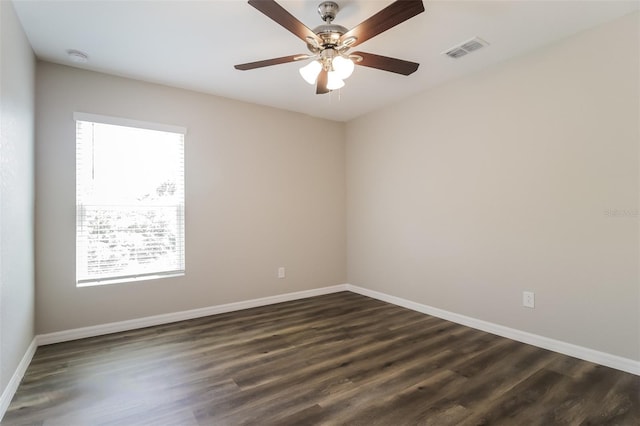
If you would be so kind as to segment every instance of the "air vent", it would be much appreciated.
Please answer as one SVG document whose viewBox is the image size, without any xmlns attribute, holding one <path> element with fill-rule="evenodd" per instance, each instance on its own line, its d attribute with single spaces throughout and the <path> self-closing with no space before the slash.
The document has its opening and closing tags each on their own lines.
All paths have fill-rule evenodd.
<svg viewBox="0 0 640 426">
<path fill-rule="evenodd" d="M 488 43 L 478 37 L 475 37 L 471 39 L 449 49 L 442 53 L 450 57 L 455 58 L 459 58 L 488 45 Z"/>
</svg>

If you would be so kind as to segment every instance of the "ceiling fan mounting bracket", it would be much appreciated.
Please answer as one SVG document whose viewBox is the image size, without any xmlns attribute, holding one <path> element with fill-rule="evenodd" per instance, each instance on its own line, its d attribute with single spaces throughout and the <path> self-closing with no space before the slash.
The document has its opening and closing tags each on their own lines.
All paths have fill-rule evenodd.
<svg viewBox="0 0 640 426">
<path fill-rule="evenodd" d="M 334 20 L 336 15 L 339 10 L 339 5 L 332 1 L 325 1 L 320 3 L 317 10 L 323 21 L 330 23 Z"/>
</svg>

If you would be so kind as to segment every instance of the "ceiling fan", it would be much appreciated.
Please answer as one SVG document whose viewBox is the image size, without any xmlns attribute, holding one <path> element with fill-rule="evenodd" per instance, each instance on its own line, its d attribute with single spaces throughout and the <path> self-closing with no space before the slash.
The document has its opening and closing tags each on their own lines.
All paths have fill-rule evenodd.
<svg viewBox="0 0 640 426">
<path fill-rule="evenodd" d="M 344 86 L 344 80 L 352 74 L 355 64 L 409 76 L 418 69 L 419 63 L 363 52 L 348 53 L 350 49 L 425 11 L 422 0 L 398 0 L 388 6 L 350 30 L 342 26 L 331 23 L 339 10 L 339 5 L 332 1 L 323 1 L 318 7 L 318 12 L 325 23 L 311 30 L 288 12 L 274 0 L 248 0 L 249 4 L 305 42 L 310 54 L 293 55 L 236 65 L 237 70 L 248 70 L 302 60 L 312 59 L 311 63 L 300 69 L 301 76 L 308 82 L 316 85 L 316 94 L 324 94 Z"/>
</svg>

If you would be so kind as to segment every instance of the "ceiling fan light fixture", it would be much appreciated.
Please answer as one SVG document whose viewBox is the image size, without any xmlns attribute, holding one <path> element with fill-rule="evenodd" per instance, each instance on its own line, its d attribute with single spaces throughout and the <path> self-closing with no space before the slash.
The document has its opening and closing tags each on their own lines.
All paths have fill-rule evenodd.
<svg viewBox="0 0 640 426">
<path fill-rule="evenodd" d="M 336 56 L 332 61 L 333 70 L 336 72 L 339 78 L 343 80 L 349 78 L 352 74 L 354 70 L 355 66 L 352 60 L 349 59 L 342 56 Z"/>
<path fill-rule="evenodd" d="M 345 84 L 336 71 L 329 71 L 328 73 L 327 86 L 326 84 L 327 89 L 332 90 L 336 90 L 342 88 Z"/>
<path fill-rule="evenodd" d="M 307 83 L 314 85 L 320 72 L 322 69 L 322 65 L 319 61 L 315 60 L 310 62 L 310 63 L 299 69 L 300 74 Z"/>
</svg>

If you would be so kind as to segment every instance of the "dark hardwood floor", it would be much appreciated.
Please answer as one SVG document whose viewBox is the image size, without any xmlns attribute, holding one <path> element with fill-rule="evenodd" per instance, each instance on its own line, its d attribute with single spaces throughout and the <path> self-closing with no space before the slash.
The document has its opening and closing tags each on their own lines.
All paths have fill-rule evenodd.
<svg viewBox="0 0 640 426">
<path fill-rule="evenodd" d="M 39 347 L 3 420 L 2 425 L 84 426 L 89 425 L 416 425 L 640 425 L 640 377 L 502 338 L 352 293 L 345 292 L 132 331 Z"/>
</svg>

